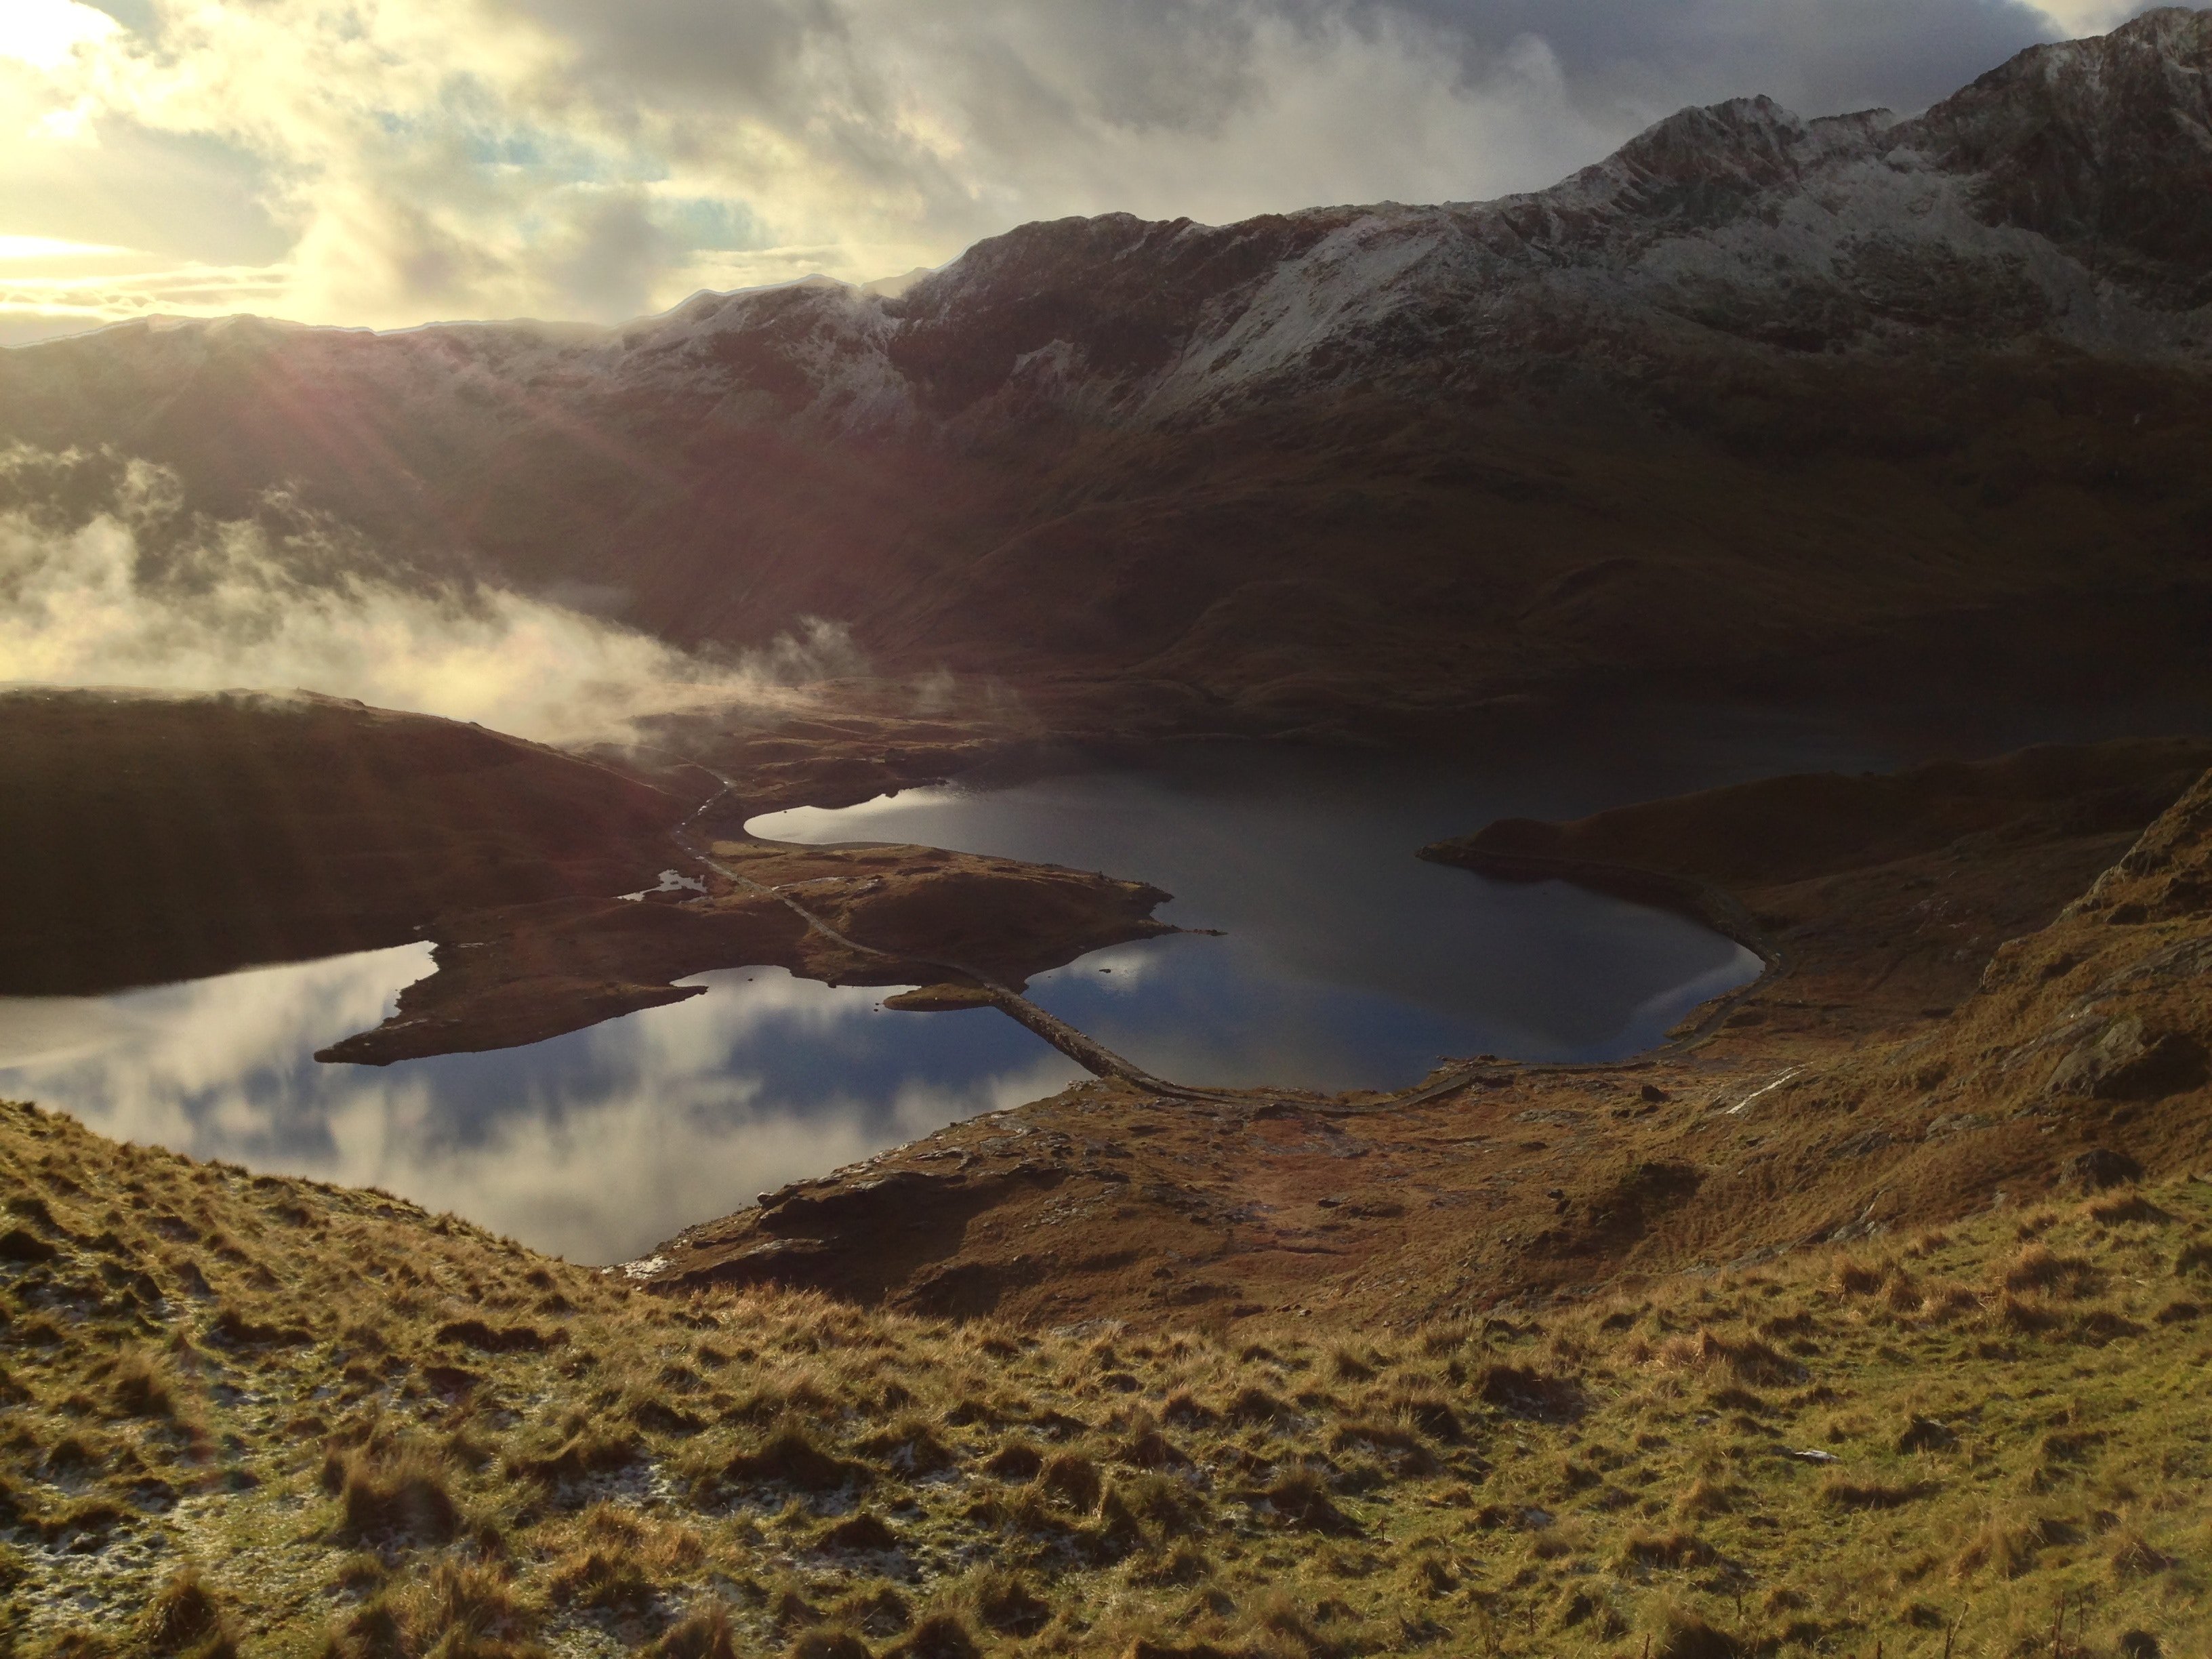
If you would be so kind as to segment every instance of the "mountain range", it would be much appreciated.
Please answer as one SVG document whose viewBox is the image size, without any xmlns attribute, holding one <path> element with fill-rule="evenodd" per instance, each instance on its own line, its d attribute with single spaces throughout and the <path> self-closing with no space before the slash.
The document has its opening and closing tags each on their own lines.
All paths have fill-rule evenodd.
<svg viewBox="0 0 2212 1659">
<path fill-rule="evenodd" d="M 198 513 L 330 514 L 408 562 L 569 599 L 685 644 L 760 642 L 814 615 L 842 622 L 885 671 L 984 673 L 1139 720 L 1265 732 L 1429 720 L 1614 685 L 1881 693 L 1973 686 L 2008 695 L 2197 685 L 2212 566 L 2212 12 L 2161 9 L 2102 38 L 2033 48 L 1917 118 L 1876 111 L 1806 121 L 1760 97 L 1681 112 L 1552 190 L 1477 205 L 1329 207 L 1220 227 L 1110 216 L 1022 226 L 915 282 L 866 291 L 826 280 L 692 300 L 623 327 L 482 322 L 378 333 L 238 319 L 139 322 L 0 353 L 0 443 L 112 452 L 172 468 Z"/>
</svg>

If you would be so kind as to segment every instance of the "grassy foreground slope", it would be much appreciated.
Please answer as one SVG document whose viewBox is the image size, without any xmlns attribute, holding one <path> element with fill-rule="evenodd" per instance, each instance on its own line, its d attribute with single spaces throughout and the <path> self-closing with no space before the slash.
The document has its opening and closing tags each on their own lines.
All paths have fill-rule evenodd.
<svg viewBox="0 0 2212 1659">
<path fill-rule="evenodd" d="M 1379 1341 L 1305 1321 L 1218 1336 L 933 1323 L 773 1291 L 671 1302 L 393 1200 L 105 1142 L 64 1117 L 14 1105 L 0 1113 L 5 1425 L 0 1431 L 5 1650 L 14 1655 L 723 1653 L 1325 1655 L 1408 1651 L 1680 1655 L 1742 1652 L 2047 1653 L 2108 1654 L 2203 1652 L 2212 1543 L 2212 1425 L 2202 1389 L 2212 1352 L 2212 1185 L 2122 1189 L 1839 1254 L 1816 1252 L 1740 1273 L 1669 1278 L 1537 1312 L 1431 1326 Z"/>
<path fill-rule="evenodd" d="M 1468 1314 L 1377 1321 L 1376 1304 L 1345 1298 L 1192 1328 L 1096 1319 L 1058 1329 L 934 1320 L 762 1286 L 671 1290 L 556 1261 L 400 1201 L 114 1144 L 27 1104 L 0 1109 L 0 1656 L 329 1654 L 337 1659 L 649 1651 L 679 1658 L 787 1651 L 803 1659 L 968 1659 L 981 1653 L 1299 1659 L 1418 1650 L 1496 1655 L 2191 1656 L 2212 1646 L 2212 1182 L 2204 1170 L 2212 954 L 2212 776 L 2173 804 L 2074 906 L 1995 951 L 1956 1011 L 1787 1077 L 1751 1127 L 1784 1139 L 1767 1161 L 1721 1144 L 1749 1115 L 1723 1098 L 1671 1103 L 1714 1169 L 1676 1221 L 1729 1268 L 1668 1272 L 1639 1256 Z M 1920 1199 L 1793 1251 L 1744 1255 L 1780 1207 L 1861 1193 L 1866 1182 Z M 1438 1250 L 1482 1243 L 1500 1219 L 1473 1206 L 1429 1222 Z M 1881 1129 L 1881 1163 L 1820 1153 L 1838 1115 Z"/>
</svg>

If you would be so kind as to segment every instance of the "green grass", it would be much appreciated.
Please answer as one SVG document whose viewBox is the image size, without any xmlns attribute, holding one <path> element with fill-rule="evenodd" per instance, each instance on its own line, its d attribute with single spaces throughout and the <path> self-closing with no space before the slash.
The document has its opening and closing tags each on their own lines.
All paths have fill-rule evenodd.
<svg viewBox="0 0 2212 1659">
<path fill-rule="evenodd" d="M 1998 1210 L 1939 1237 L 1897 1239 L 1410 1332 L 1246 1323 L 1234 1337 L 1107 1327 L 1051 1334 L 890 1317 L 798 1294 L 743 1292 L 673 1304 L 384 1196 L 270 1179 L 100 1140 L 59 1115 L 0 1109 L 6 1260 L 0 1261 L 0 1598 L 8 1655 L 796 1653 L 822 1659 L 986 1653 L 1328 1656 L 1414 1651 L 1524 1655 L 1873 1654 L 2040 1655 L 2092 1655 L 2203 1652 L 2212 1548 L 2212 1188 L 2194 1183 L 2021 1214 Z"/>
</svg>

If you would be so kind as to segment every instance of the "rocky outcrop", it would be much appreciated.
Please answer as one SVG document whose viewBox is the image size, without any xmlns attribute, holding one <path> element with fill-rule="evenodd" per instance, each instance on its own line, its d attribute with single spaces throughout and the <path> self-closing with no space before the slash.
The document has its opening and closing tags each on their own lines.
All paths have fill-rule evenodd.
<svg viewBox="0 0 2212 1659">
<path fill-rule="evenodd" d="M 1917 125 L 1915 137 L 1947 169 L 1974 179 L 1978 206 L 1990 223 L 2036 233 L 2130 295 L 2162 310 L 2182 311 L 2212 303 L 2212 15 L 2176 8 L 2151 12 L 2103 40 L 2027 52 L 1929 112 Z"/>
</svg>

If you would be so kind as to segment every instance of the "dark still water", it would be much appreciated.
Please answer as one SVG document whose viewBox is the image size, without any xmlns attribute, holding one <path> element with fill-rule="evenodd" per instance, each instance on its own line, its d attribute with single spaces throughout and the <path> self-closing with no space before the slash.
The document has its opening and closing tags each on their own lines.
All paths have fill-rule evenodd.
<svg viewBox="0 0 2212 1659">
<path fill-rule="evenodd" d="M 1751 976 L 1749 953 L 1680 919 L 1552 884 L 1512 887 L 1416 860 L 1419 846 L 1510 814 L 1553 817 L 1777 770 L 1893 764 L 1893 752 L 1788 723 L 1688 721 L 1617 727 L 1445 769 L 1355 755 L 1209 746 L 1006 785 L 921 791 L 841 811 L 779 814 L 756 827 L 788 839 L 914 841 L 1068 864 L 1152 881 L 1178 895 L 1165 916 L 1226 937 L 1174 936 L 1097 953 L 1037 981 L 1036 1000 L 1133 1060 L 1176 1081 L 1325 1089 L 1401 1086 L 1445 1056 L 1601 1057 L 1647 1047 L 1692 1006 Z M 883 1011 L 884 990 L 824 988 L 767 969 L 704 975 L 708 994 L 526 1048 L 364 1068 L 317 1064 L 314 1049 L 380 1021 L 400 988 L 428 970 L 428 949 L 413 946 L 94 999 L 0 1001 L 0 1094 L 68 1110 L 104 1133 L 277 1171 L 386 1188 L 580 1261 L 616 1261 L 792 1178 L 823 1173 L 959 1119 L 1048 1094 L 1083 1073 L 994 1009 L 927 1014 Z"/>
<path fill-rule="evenodd" d="M 1691 921 L 1559 884 L 1508 884 L 1415 859 L 1417 848 L 1501 815 L 1499 787 L 1335 754 L 1202 746 L 1107 770 L 1091 769 L 995 787 L 989 782 L 909 791 L 837 811 L 801 808 L 753 820 L 752 833 L 775 840 L 909 842 L 1141 877 L 1177 896 L 1159 915 L 1194 932 L 1100 951 L 1034 981 L 1033 1000 L 1160 1077 L 1197 1085 L 1339 1090 L 1401 1087 L 1418 1081 L 1442 1059 L 1490 1054 L 1540 1060 L 1616 1059 L 1656 1045 L 1688 1012 L 1757 975 L 1756 957 Z M 1548 793 L 1542 779 L 1525 779 L 1529 794 Z"/>
</svg>

